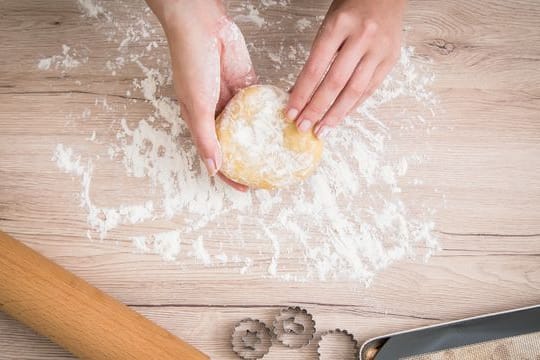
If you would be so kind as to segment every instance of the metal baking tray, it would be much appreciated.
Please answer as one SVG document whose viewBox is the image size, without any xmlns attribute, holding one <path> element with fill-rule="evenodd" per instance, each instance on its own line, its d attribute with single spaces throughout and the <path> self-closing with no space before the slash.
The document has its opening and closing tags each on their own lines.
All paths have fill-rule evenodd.
<svg viewBox="0 0 540 360">
<path fill-rule="evenodd" d="M 360 348 L 360 360 L 393 360 L 422 355 L 500 339 L 538 332 L 540 331 L 540 305 L 528 307 L 495 313 L 423 327 L 417 329 L 399 332 L 373 338 L 366 341 Z M 540 332 L 536 341 L 540 342 Z"/>
</svg>

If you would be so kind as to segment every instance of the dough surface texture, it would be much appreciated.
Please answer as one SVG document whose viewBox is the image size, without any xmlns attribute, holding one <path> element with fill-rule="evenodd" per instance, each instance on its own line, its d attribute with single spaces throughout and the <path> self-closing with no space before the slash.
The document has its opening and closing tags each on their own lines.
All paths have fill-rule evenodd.
<svg viewBox="0 0 540 360">
<path fill-rule="evenodd" d="M 268 189 L 285 187 L 301 181 L 306 178 L 315 170 L 321 159 L 323 146 L 322 142 L 314 136 L 312 132 L 304 133 L 299 132 L 294 123 L 286 121 L 284 111 L 289 95 L 284 91 L 276 87 L 268 85 L 255 85 L 240 90 L 229 102 L 216 120 L 216 126 L 217 134 L 223 156 L 221 172 L 230 179 L 253 188 L 261 188 Z"/>
</svg>

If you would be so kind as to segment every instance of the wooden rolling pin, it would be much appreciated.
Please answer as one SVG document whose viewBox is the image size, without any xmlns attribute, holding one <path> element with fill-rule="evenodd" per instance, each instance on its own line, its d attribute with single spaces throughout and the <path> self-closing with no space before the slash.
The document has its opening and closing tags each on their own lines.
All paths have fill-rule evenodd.
<svg viewBox="0 0 540 360">
<path fill-rule="evenodd" d="M 159 360 L 200 360 L 209 358 L 198 350 L 119 302 L 8 235 L 0 231 L 0 309 L 68 350 L 81 359 L 148 360 L 154 359 Z"/>
</svg>

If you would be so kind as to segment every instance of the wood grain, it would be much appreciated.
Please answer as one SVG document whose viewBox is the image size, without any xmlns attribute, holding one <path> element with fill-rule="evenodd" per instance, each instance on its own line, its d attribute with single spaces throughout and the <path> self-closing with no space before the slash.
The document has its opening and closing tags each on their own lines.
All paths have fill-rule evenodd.
<svg viewBox="0 0 540 360">
<path fill-rule="evenodd" d="M 69 0 L 47 1 L 0 1 L 0 159 L 0 229 L 4 230 L 197 347 L 216 359 L 234 359 L 227 342 L 233 324 L 248 315 L 270 322 L 281 306 L 302 305 L 314 314 L 320 331 L 342 326 L 352 331 L 360 342 L 372 336 L 458 318 L 540 303 L 540 22 L 540 8 L 535 0 L 410 1 L 405 21 L 405 42 L 416 47 L 416 60 L 433 59 L 432 68 L 437 78 L 432 87 L 442 103 L 433 124 L 436 128 L 427 139 L 420 129 L 392 139 L 392 150 L 397 153 L 418 148 L 428 155 L 428 161 L 409 172 L 409 176 L 424 179 L 423 186 L 403 186 L 404 201 L 413 204 L 436 201 L 444 194 L 446 204 L 433 216 L 443 249 L 426 263 L 416 259 L 402 261 L 379 274 L 369 289 L 350 282 L 322 282 L 290 283 L 261 278 L 259 274 L 234 275 L 240 265 L 206 268 L 189 258 L 184 264 L 165 263 L 157 256 L 134 254 L 127 236 L 133 228 L 121 227 L 106 241 L 88 241 L 84 235 L 87 229 L 84 211 L 78 205 L 79 183 L 59 171 L 49 159 L 57 142 L 75 144 L 76 150 L 91 153 L 104 152 L 99 145 L 83 141 L 94 128 L 103 142 L 112 139 L 110 114 L 93 106 L 96 98 L 101 96 L 117 109 L 142 95 L 134 94 L 126 99 L 125 89 L 140 73 L 136 67 L 128 68 L 121 76 L 113 77 L 101 67 L 114 45 L 103 40 L 91 19 L 82 18 L 76 5 Z M 71 355 L 0 313 L 0 359 L 71 359 Z M 62 44 L 93 44 L 90 63 L 65 75 L 37 70 L 37 59 L 58 53 Z M 145 180 L 126 178 L 121 190 L 110 179 L 124 175 L 123 168 L 111 166 L 102 168 L 93 178 L 102 191 L 93 195 L 101 205 L 111 201 L 137 201 L 137 189 Z M 275 8 L 260 15 L 268 18 L 322 16 L 329 1 L 292 1 L 288 12 Z M 267 46 L 278 48 L 286 40 L 279 28 L 262 31 L 250 23 L 238 23 L 249 40 L 265 40 Z M 314 359 L 314 346 L 297 352 L 274 346 L 267 359 Z M 271 82 L 283 74 L 254 53 L 257 72 Z M 92 107 L 92 122 L 73 123 L 65 114 L 79 114 L 87 107 Z M 129 103 L 133 119 L 142 118 L 151 108 L 143 102 Z M 137 227 L 142 231 L 155 231 L 173 226 L 175 219 Z M 290 32 L 308 48 L 317 26 L 304 33 Z M 380 109 L 388 115 L 415 103 L 404 100 Z M 240 0 L 228 2 L 231 13 L 241 13 Z M 255 259 L 263 260 L 255 245 L 244 250 Z M 217 249 L 222 235 L 218 234 L 205 245 Z M 295 259 L 283 259 L 283 268 L 294 268 Z M 150 40 L 163 41 L 161 32 L 156 34 Z M 399 124 L 392 124 L 392 131 L 399 130 Z"/>
</svg>

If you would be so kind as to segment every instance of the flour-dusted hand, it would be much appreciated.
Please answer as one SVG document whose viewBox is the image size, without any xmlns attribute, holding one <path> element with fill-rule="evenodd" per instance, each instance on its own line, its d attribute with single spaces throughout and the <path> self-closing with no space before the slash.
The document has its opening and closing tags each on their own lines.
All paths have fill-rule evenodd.
<svg viewBox="0 0 540 360">
<path fill-rule="evenodd" d="M 215 129 L 215 116 L 233 95 L 238 90 L 254 83 L 256 79 L 249 54 L 242 33 L 236 25 L 228 19 L 220 0 L 197 1 L 189 0 L 146 0 L 160 21 L 167 37 L 171 55 L 175 91 L 181 108 L 182 116 L 187 123 L 198 151 L 210 175 L 215 176 L 221 167 L 222 157 Z M 239 190 L 246 190 L 244 186 L 226 181 Z"/>
<path fill-rule="evenodd" d="M 312 129 L 318 137 L 323 137 L 330 127 L 337 125 L 355 106 L 363 101 L 373 93 L 389 72 L 399 57 L 400 51 L 402 18 L 406 0 L 334 0 L 325 18 L 312 47 L 309 57 L 292 90 L 287 110 L 288 119 L 295 120 L 300 131 L 308 131 Z"/>
</svg>

